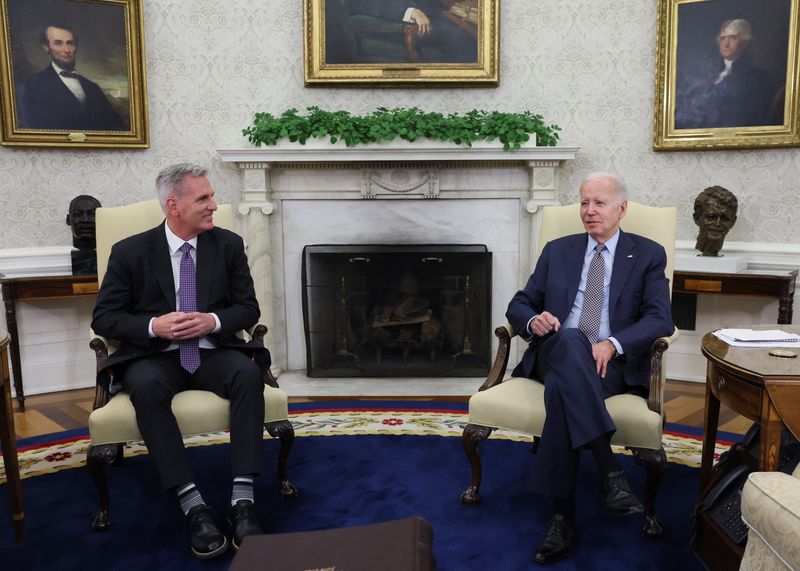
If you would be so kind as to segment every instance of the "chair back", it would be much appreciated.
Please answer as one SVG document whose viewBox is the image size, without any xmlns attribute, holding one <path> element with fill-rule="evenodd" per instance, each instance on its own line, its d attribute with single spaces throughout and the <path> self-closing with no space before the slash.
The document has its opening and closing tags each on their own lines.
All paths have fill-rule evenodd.
<svg viewBox="0 0 800 571">
<path fill-rule="evenodd" d="M 96 209 L 96 237 L 97 271 L 98 284 L 101 284 L 106 271 L 112 246 L 122 239 L 150 229 L 160 224 L 165 217 L 158 200 L 156 199 L 118 207 L 101 207 Z M 230 204 L 219 205 L 214 215 L 214 222 L 216 226 L 232 230 L 234 229 L 233 212 Z"/>
<path fill-rule="evenodd" d="M 669 280 L 671 289 L 674 266 L 675 243 L 677 230 L 677 210 L 673 207 L 653 207 L 634 202 L 628 201 L 627 213 L 621 222 L 621 228 L 625 231 L 645 237 L 657 242 L 665 248 L 667 259 L 665 274 Z M 561 206 L 550 206 L 542 208 L 542 213 L 536 257 L 538 258 L 545 244 L 549 241 L 563 236 L 585 232 L 580 216 L 580 204 L 576 203 L 571 205 Z"/>
</svg>

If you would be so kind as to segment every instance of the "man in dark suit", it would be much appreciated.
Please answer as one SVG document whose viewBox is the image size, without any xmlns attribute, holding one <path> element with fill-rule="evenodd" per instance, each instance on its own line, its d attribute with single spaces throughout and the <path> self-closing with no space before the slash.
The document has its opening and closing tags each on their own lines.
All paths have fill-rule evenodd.
<svg viewBox="0 0 800 571">
<path fill-rule="evenodd" d="M 691 70 L 683 75 L 679 82 L 675 108 L 675 129 L 745 127 L 779 124 L 783 123 L 783 109 L 774 108 L 776 91 L 775 83 L 767 72 L 754 64 L 750 49 L 753 43 L 751 24 L 742 18 L 723 22 L 716 39 L 720 55 L 712 61 L 702 60 L 687 65 Z"/>
<path fill-rule="evenodd" d="M 352 44 L 350 56 L 341 62 L 336 55 L 330 63 L 412 62 L 419 63 L 477 63 L 478 53 L 476 39 L 441 14 L 445 7 L 441 0 L 385 0 L 381 2 L 370 0 L 346 0 L 341 7 L 350 16 L 343 25 L 342 38 L 343 44 Z M 341 50 L 342 46 L 330 46 L 334 51 Z M 333 17 L 342 18 L 341 13 Z"/>
<path fill-rule="evenodd" d="M 75 71 L 76 56 L 79 43 L 78 37 L 70 27 L 60 24 L 45 26 L 40 37 L 42 48 L 51 56 L 51 64 L 42 70 L 29 76 L 24 83 L 19 118 L 21 128 L 36 129 L 82 131 L 96 130 L 101 131 L 127 131 L 128 127 L 112 107 L 100 86 Z"/>
<path fill-rule="evenodd" d="M 605 407 L 604 398 L 627 392 L 648 394 L 649 349 L 653 341 L 674 331 L 671 317 L 668 281 L 664 274 L 666 259 L 664 248 L 651 240 L 621 231 L 619 226 L 627 208 L 627 190 L 623 181 L 610 173 L 594 173 L 585 178 L 580 189 L 580 215 L 587 232 L 554 240 L 546 245 L 525 288 L 514 295 L 505 313 L 511 325 L 531 344 L 512 375 L 537 379 L 545 385 L 546 418 L 537 455 L 533 487 L 554 500 L 553 513 L 545 536 L 534 553 L 534 561 L 547 564 L 566 556 L 571 549 L 575 523 L 575 489 L 580 449 L 590 449 L 598 465 L 607 513 L 615 517 L 643 512 L 642 504 L 631 491 L 611 451 L 610 439 L 616 429 Z"/>
<path fill-rule="evenodd" d="M 164 489 L 174 489 L 189 523 L 192 549 L 199 558 L 211 558 L 225 551 L 229 542 L 217 527 L 196 486 L 178 425 L 170 407 L 174 394 L 190 388 L 209 390 L 230 401 L 233 490 L 228 520 L 233 530 L 233 548 L 238 548 L 244 536 L 261 532 L 253 502 L 253 479 L 260 471 L 260 448 L 263 436 L 264 407 L 262 373 L 270 363 L 268 351 L 259 343 L 240 340 L 235 333 L 256 323 L 260 313 L 241 237 L 231 232 L 214 226 L 213 215 L 217 207 L 204 167 L 181 163 L 162 170 L 155 183 L 166 220 L 157 227 L 114 244 L 93 315 L 92 328 L 101 335 L 121 342 L 118 350 L 110 356 L 98 378 L 112 393 L 121 389 L 129 393 L 144 442 L 159 471 Z"/>
</svg>

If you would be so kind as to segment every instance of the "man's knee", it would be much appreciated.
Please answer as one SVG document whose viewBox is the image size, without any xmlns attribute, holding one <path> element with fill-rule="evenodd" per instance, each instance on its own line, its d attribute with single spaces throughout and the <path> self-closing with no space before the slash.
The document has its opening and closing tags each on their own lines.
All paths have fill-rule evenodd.
<svg viewBox="0 0 800 571">
<path fill-rule="evenodd" d="M 552 352 L 563 352 L 568 355 L 575 354 L 576 351 L 587 350 L 591 351 L 591 344 L 586 336 L 580 329 L 574 328 L 564 328 L 559 330 L 555 337 Z"/>
<path fill-rule="evenodd" d="M 246 390 L 256 390 L 263 391 L 263 387 L 262 372 L 259 366 L 251 359 L 242 359 L 237 365 L 237 369 L 233 379 L 234 384 L 237 384 Z"/>
</svg>

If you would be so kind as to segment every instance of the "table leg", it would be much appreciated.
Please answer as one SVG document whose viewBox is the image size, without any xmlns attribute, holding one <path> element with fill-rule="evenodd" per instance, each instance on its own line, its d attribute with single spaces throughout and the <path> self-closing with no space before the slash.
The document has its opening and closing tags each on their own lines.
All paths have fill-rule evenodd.
<svg viewBox="0 0 800 571">
<path fill-rule="evenodd" d="M 764 391 L 761 414 L 759 471 L 776 471 L 778 468 L 778 463 L 780 455 L 781 441 L 782 433 L 784 425 L 774 405 L 768 395 L 766 390 Z"/>
<path fill-rule="evenodd" d="M 22 371 L 16 313 L 15 308 L 15 302 L 7 296 L 8 292 L 4 290 L 4 301 L 6 313 L 6 320 L 8 331 L 10 335 L 11 364 L 13 375 L 16 398 L 21 412 L 25 412 L 25 399 L 22 381 Z"/>
<path fill-rule="evenodd" d="M 11 498 L 11 510 L 17 543 L 22 543 L 25 539 L 24 516 L 21 484 L 14 426 L 12 398 L 10 391 L 10 380 L 7 359 L 7 353 L 4 349 L 0 354 L 2 377 L 0 381 L 0 447 L 2 447 L 4 465 L 8 487 Z"/>
<path fill-rule="evenodd" d="M 704 420 L 704 437 L 701 456 L 701 489 L 704 488 L 710 479 L 714 456 L 719 418 L 720 402 L 713 393 L 710 383 L 713 378 L 710 362 L 708 368 L 706 386 L 705 411 Z"/>
</svg>

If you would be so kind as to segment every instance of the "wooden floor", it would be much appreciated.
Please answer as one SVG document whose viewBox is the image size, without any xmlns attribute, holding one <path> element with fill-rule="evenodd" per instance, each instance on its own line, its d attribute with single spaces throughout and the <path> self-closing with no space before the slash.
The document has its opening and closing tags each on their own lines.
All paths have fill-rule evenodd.
<svg viewBox="0 0 800 571">
<path fill-rule="evenodd" d="M 17 438 L 24 438 L 68 430 L 87 426 L 88 416 L 91 411 L 94 393 L 94 389 L 82 389 L 77 390 L 26 397 L 26 409 L 25 413 L 15 412 L 14 416 Z M 702 428 L 704 413 L 704 402 L 705 386 L 701 383 L 674 381 L 667 381 L 665 396 L 667 421 Z M 749 428 L 751 422 L 723 406 L 720 412 L 720 430 L 742 434 Z M 442 398 L 420 397 L 412 400 L 460 400 L 450 397 Z M 291 401 L 309 400 L 313 399 L 290 399 Z"/>
</svg>

